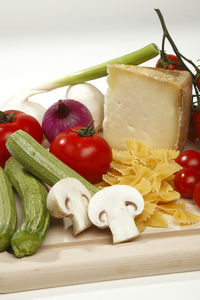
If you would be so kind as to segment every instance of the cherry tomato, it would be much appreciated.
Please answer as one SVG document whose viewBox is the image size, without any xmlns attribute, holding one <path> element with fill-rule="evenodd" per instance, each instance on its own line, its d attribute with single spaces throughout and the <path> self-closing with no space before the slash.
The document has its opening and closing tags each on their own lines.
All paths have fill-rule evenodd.
<svg viewBox="0 0 200 300">
<path fill-rule="evenodd" d="M 4 112 L 0 112 L 0 167 L 4 167 L 5 163 L 10 156 L 11 156 L 6 147 L 6 142 L 9 136 L 16 131 L 20 129 L 25 131 L 29 134 L 36 140 L 40 143 L 41 143 L 43 138 L 43 134 L 42 129 L 38 121 L 33 117 L 20 111 L 14 110 L 9 110 Z"/>
<path fill-rule="evenodd" d="M 175 189 L 180 193 L 182 197 L 187 198 L 192 198 L 193 193 L 194 185 L 200 181 L 200 172 L 195 169 L 189 168 L 183 168 L 183 169 L 177 172 L 175 176 L 174 183 Z"/>
<path fill-rule="evenodd" d="M 178 59 L 175 55 L 169 54 L 167 55 L 168 59 L 169 59 L 175 62 L 174 64 L 171 62 L 167 63 L 168 62 L 163 62 L 161 58 L 157 61 L 156 66 L 156 68 L 164 68 L 170 70 L 184 70 L 181 66 L 177 67 L 179 66 L 175 63 L 178 63 Z M 166 64 L 166 67 L 165 65 Z"/>
<path fill-rule="evenodd" d="M 200 139 L 200 112 L 196 111 L 194 111 L 192 112 L 193 122 L 195 134 L 198 139 Z"/>
<path fill-rule="evenodd" d="M 193 191 L 193 199 L 196 205 L 200 207 L 200 182 L 196 183 L 196 184 Z"/>
<path fill-rule="evenodd" d="M 102 137 L 96 132 L 89 136 L 82 136 L 77 132 L 84 127 L 75 127 L 75 128 L 67 130 L 57 135 L 51 143 L 49 151 L 71 168 L 81 175 L 90 182 L 95 183 L 101 180 L 103 174 L 104 174 L 108 171 L 112 158 L 112 152 L 110 147 L 106 140 Z"/>
<path fill-rule="evenodd" d="M 186 150 L 179 154 L 175 161 L 180 165 L 185 168 L 191 168 L 196 169 L 200 171 L 200 153 L 198 151 L 192 150 Z"/>
<path fill-rule="evenodd" d="M 192 142 L 194 142 L 198 140 L 198 138 L 197 138 L 194 126 L 193 113 L 194 112 L 191 112 L 190 117 L 189 127 L 188 134 L 188 139 Z"/>
</svg>

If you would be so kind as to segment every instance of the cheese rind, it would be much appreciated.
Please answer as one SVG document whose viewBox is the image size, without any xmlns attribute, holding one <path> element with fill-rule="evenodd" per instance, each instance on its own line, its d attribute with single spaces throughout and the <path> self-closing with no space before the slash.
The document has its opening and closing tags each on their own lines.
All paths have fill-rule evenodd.
<svg viewBox="0 0 200 300">
<path fill-rule="evenodd" d="M 168 149 L 181 150 L 186 140 L 188 131 L 192 96 L 192 84 L 191 75 L 186 71 L 173 71 L 148 67 L 120 65 L 113 64 L 108 66 L 108 87 L 105 98 L 105 116 L 103 126 L 104 137 L 113 149 L 125 149 L 124 139 L 129 138 L 135 138 L 147 144 L 153 149 Z"/>
</svg>

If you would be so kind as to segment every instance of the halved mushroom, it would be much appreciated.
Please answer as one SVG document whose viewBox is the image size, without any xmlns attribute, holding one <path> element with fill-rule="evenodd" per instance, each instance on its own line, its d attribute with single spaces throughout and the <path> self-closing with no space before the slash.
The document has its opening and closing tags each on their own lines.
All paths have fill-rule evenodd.
<svg viewBox="0 0 200 300">
<path fill-rule="evenodd" d="M 73 229 L 73 233 L 75 236 L 92 225 L 88 217 L 88 204 L 91 197 L 90 193 L 84 185 L 78 180 L 74 178 L 64 178 L 57 182 L 50 190 L 47 197 L 47 207 L 50 213 L 53 217 L 58 218 L 70 217 L 72 221 Z"/>
<path fill-rule="evenodd" d="M 112 233 L 113 237 L 113 242 L 114 244 L 122 242 L 127 241 L 139 235 L 139 232 L 136 225 L 134 221 L 134 217 L 138 215 L 143 211 L 144 207 L 144 201 L 142 195 L 135 188 L 125 185 L 115 185 L 113 186 L 107 187 L 101 190 L 94 195 L 89 202 L 88 213 L 90 221 L 95 225 L 100 228 L 104 228 L 109 227 Z"/>
</svg>

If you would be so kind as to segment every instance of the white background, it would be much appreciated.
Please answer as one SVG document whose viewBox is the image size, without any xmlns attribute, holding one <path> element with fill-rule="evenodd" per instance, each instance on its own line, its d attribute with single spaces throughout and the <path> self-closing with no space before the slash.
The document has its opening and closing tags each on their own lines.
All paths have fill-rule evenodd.
<svg viewBox="0 0 200 300">
<path fill-rule="evenodd" d="M 162 30 L 154 8 L 160 8 L 172 37 L 183 54 L 196 62 L 200 57 L 200 23 L 199 19 L 200 1 L 196 0 L 185 1 L 177 0 L 159 1 L 127 0 L 6 0 L 0 0 L 0 106 L 10 97 L 20 90 L 62 75 L 88 67 L 133 51 L 153 42 L 161 47 Z M 163 299 L 187 299 L 192 296 L 194 300 L 198 298 L 200 279 L 200 272 L 157 276 L 85 285 L 6 295 L 1 295 L 0 299 L 71 299 L 120 299 L 124 297 L 128 299 Z M 66 88 L 62 88 L 50 93 L 32 98 L 48 107 L 60 97 L 64 97 Z M 106 79 L 102 78 L 93 82 L 103 93 L 106 89 Z M 153 59 L 144 65 L 154 66 L 157 59 Z M 165 50 L 172 52 L 169 44 Z"/>
</svg>

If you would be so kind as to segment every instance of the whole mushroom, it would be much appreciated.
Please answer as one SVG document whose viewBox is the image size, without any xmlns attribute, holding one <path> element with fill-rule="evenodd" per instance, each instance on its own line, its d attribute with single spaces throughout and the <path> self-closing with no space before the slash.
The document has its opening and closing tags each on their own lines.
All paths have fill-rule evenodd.
<svg viewBox="0 0 200 300">
<path fill-rule="evenodd" d="M 109 227 L 113 236 L 113 242 L 114 244 L 127 241 L 139 235 L 139 232 L 136 225 L 134 221 L 134 217 L 138 215 L 143 211 L 144 207 L 144 201 L 142 195 L 135 188 L 125 185 L 112 185 L 114 186 L 107 187 L 101 190 L 94 195 L 89 202 L 88 213 L 90 221 L 95 225 L 100 228 L 104 228 Z"/>
</svg>

